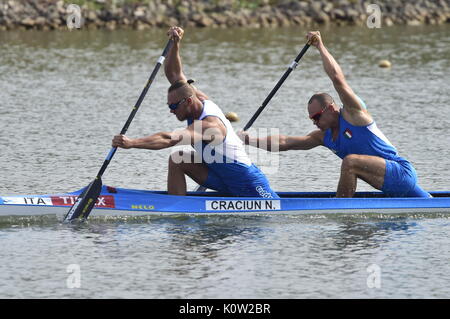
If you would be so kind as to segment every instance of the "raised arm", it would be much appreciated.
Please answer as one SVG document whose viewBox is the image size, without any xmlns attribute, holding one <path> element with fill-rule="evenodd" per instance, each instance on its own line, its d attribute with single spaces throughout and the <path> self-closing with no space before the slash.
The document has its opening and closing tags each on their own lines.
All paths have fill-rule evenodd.
<svg viewBox="0 0 450 319">
<path fill-rule="evenodd" d="M 182 65 L 180 53 L 180 43 L 183 37 L 184 33 L 184 29 L 174 26 L 176 27 L 170 27 L 167 33 L 170 39 L 172 39 L 174 43 L 167 55 L 164 65 L 165 74 L 170 84 L 172 84 L 179 80 L 188 81 L 182 69 Z M 201 100 L 206 100 L 210 98 L 207 95 L 192 85 L 196 93 L 197 97 Z"/>
<path fill-rule="evenodd" d="M 361 104 L 358 98 L 351 88 L 348 84 L 344 76 L 342 69 L 324 45 L 319 31 L 314 32 L 308 32 L 307 37 L 308 40 L 312 40 L 312 44 L 319 50 L 323 64 L 324 69 L 327 74 L 331 80 L 344 106 L 344 109 L 351 114 L 357 113 L 366 112 L 365 108 Z"/>
<path fill-rule="evenodd" d="M 182 65 L 181 58 L 179 53 L 180 47 L 180 43 L 184 33 L 184 29 L 177 27 L 172 27 L 168 30 L 167 34 L 169 38 L 173 40 L 173 45 L 168 53 L 164 64 L 164 68 L 165 74 L 171 85 L 177 81 L 182 80 L 186 81 L 186 78 L 182 70 Z"/>
<path fill-rule="evenodd" d="M 272 152 L 294 150 L 308 150 L 314 148 L 318 146 L 323 145 L 323 139 L 324 133 L 319 130 L 316 130 L 305 136 L 294 136 L 278 135 L 256 138 L 258 137 L 250 137 L 248 133 L 243 131 L 238 132 L 238 135 L 245 144 L 260 148 Z"/>
</svg>

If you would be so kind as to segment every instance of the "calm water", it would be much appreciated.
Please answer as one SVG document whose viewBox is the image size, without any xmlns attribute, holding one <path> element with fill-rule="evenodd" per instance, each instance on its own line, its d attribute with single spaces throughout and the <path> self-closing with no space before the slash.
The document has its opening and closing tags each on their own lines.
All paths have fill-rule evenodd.
<svg viewBox="0 0 450 319">
<path fill-rule="evenodd" d="M 86 225 L 61 225 L 55 217 L 29 218 L 0 217 L 0 298 L 62 297 L 133 298 L 440 298 L 450 297 L 450 220 L 446 215 L 417 215 L 397 216 L 321 216 L 187 217 L 92 220 Z M 143 32 L 131 31 L 103 32 L 0 32 L 0 117 L 3 130 L 0 139 L 0 194 L 33 194 L 71 191 L 86 186 L 97 172 L 109 150 L 111 137 L 119 132 L 165 44 L 164 29 Z M 365 100 L 378 125 L 403 156 L 411 160 L 417 169 L 421 185 L 427 190 L 450 190 L 450 112 L 447 107 L 450 96 L 448 76 L 450 72 L 450 29 L 447 25 L 421 27 L 396 27 L 373 30 L 362 28 L 321 29 L 325 42 L 340 63 L 354 91 Z M 303 46 L 305 30 L 297 28 L 266 30 L 187 30 L 182 50 L 185 73 L 224 110 L 237 112 L 242 120 L 233 126 L 242 128 Z M 255 124 L 255 128 L 276 129 L 285 134 L 305 134 L 314 129 L 306 114 L 306 102 L 314 92 L 325 91 L 337 96 L 323 70 L 317 51 L 312 47 Z M 340 160 L 325 148 L 270 155 L 250 150 L 253 158 L 267 173 L 274 190 L 297 190 L 334 191 L 339 177 Z M 170 151 L 119 150 L 104 176 L 104 185 L 145 189 L 165 189 L 166 165 Z M 137 136 L 184 127 L 167 110 L 165 94 L 168 84 L 161 71 L 130 128 L 128 135 Z M 67 289 L 67 267 L 72 263 L 80 266 L 81 288 Z M 391 69 L 380 69 L 377 65 L 380 59 L 388 59 L 394 64 Z M 380 284 L 379 288 L 370 285 L 374 269 Z M 358 190 L 371 190 L 370 186 L 361 182 Z"/>
</svg>

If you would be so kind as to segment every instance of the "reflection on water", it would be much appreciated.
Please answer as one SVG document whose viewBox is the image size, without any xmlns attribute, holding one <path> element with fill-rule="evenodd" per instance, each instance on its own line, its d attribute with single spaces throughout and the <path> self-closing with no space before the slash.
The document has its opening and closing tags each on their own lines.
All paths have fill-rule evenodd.
<svg viewBox="0 0 450 319">
<path fill-rule="evenodd" d="M 1 220 L 0 237 L 4 245 L 2 255 L 11 257 L 0 268 L 0 279 L 11 280 L 11 275 L 18 272 L 37 273 L 46 289 L 37 291 L 29 284 L 35 279 L 31 274 L 27 282 L 15 278 L 15 289 L 0 292 L 3 297 L 24 296 L 54 297 L 59 296 L 71 297 L 142 298 L 257 298 L 348 297 L 398 297 L 410 292 L 411 286 L 404 291 L 392 289 L 373 291 L 365 286 L 368 265 L 379 264 L 385 278 L 419 277 L 426 276 L 436 290 L 430 295 L 429 286 L 414 287 L 414 296 L 443 296 L 449 291 L 433 273 L 424 273 L 420 267 L 412 270 L 405 265 L 418 263 L 425 255 L 437 264 L 436 272 L 441 276 L 448 265 L 438 261 L 442 257 L 427 250 L 435 242 L 443 242 L 442 233 L 449 230 L 448 218 L 412 218 L 394 215 L 390 218 L 375 218 L 367 216 L 339 217 L 334 215 L 279 216 L 212 216 L 206 217 L 182 216 L 168 217 L 91 219 L 88 223 L 64 224 L 50 218 L 13 218 Z M 76 291 L 63 288 L 64 270 L 67 264 L 79 264 L 83 275 L 82 289 Z M 388 287 L 396 284 L 387 280 L 382 283 Z M 436 229 L 440 230 L 437 237 L 432 237 Z M 53 265 L 48 270 L 42 265 Z"/>
<path fill-rule="evenodd" d="M 345 250 L 361 250 L 377 248 L 386 241 L 395 240 L 395 232 L 401 232 L 403 236 L 414 235 L 417 225 L 416 221 L 408 221 L 405 217 L 398 220 L 391 220 L 387 221 L 383 220 L 379 221 L 373 220 L 370 222 L 359 223 L 354 221 L 343 222 L 338 231 L 334 236 L 336 249 Z"/>
</svg>

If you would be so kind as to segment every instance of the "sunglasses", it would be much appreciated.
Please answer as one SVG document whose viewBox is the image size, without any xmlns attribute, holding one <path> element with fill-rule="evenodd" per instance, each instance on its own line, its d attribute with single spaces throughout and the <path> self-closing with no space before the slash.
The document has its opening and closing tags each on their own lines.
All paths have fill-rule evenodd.
<svg viewBox="0 0 450 319">
<path fill-rule="evenodd" d="M 322 111 L 317 112 L 310 116 L 310 119 L 314 121 L 314 122 L 318 122 L 320 119 L 322 115 L 325 111 L 328 108 L 326 107 L 321 110 Z"/>
<path fill-rule="evenodd" d="M 180 104 L 184 103 L 187 99 L 193 97 L 191 96 L 184 98 L 181 100 L 175 103 L 169 104 L 168 102 L 168 106 L 170 110 L 176 110 Z"/>
</svg>

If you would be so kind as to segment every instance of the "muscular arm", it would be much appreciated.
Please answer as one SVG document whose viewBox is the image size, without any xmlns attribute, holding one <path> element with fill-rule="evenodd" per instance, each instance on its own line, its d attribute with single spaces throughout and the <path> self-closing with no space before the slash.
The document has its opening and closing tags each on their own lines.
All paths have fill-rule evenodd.
<svg viewBox="0 0 450 319">
<path fill-rule="evenodd" d="M 320 54 L 325 72 L 331 80 L 344 106 L 344 111 L 351 117 L 355 118 L 359 122 L 371 121 L 370 115 L 368 113 L 360 102 L 358 98 L 348 84 L 344 76 L 342 69 L 324 45 L 319 31 L 309 32 L 308 31 L 307 38 L 310 43 L 317 48 Z"/>
<path fill-rule="evenodd" d="M 186 81 L 186 78 L 182 70 L 182 65 L 181 58 L 179 53 L 180 45 L 180 38 L 175 36 L 170 37 L 174 40 L 174 44 L 169 51 L 165 60 L 164 67 L 165 74 L 171 85 L 177 81 L 182 80 Z"/>
<path fill-rule="evenodd" d="M 324 43 L 320 43 L 318 47 L 322 60 L 324 69 L 327 74 L 331 80 L 343 104 L 345 109 L 350 113 L 365 111 L 359 100 L 351 88 L 348 84 L 344 76 L 343 72 L 341 68 L 334 58 L 323 44 Z"/>
<path fill-rule="evenodd" d="M 175 27 L 171 27 L 168 32 L 169 38 L 173 40 L 173 45 L 169 51 L 165 60 L 164 67 L 165 74 L 170 84 L 172 84 L 180 80 L 187 81 L 185 74 L 183 73 L 182 64 L 180 53 L 180 45 L 184 32 L 183 28 Z M 201 100 L 206 100 L 210 98 L 207 95 L 192 85 L 196 93 L 197 97 Z"/>
<path fill-rule="evenodd" d="M 112 145 L 114 147 L 118 147 L 127 149 L 132 148 L 148 149 L 153 150 L 158 150 L 167 148 L 176 145 L 179 141 L 179 136 L 174 135 L 173 132 L 160 132 L 149 136 L 133 139 L 123 135 L 118 135 L 113 138 Z"/>
<path fill-rule="evenodd" d="M 202 140 L 208 143 L 221 144 L 226 134 L 226 128 L 218 118 L 212 117 L 201 121 L 195 121 L 185 129 L 171 132 L 161 132 L 145 137 L 133 139 L 123 135 L 117 135 L 113 138 L 112 145 L 114 147 L 118 147 L 127 149 L 134 148 L 157 150 L 168 148 L 177 145 L 192 145 Z"/>
<path fill-rule="evenodd" d="M 323 145 L 323 133 L 319 130 L 317 130 L 312 132 L 305 136 L 294 136 L 278 135 L 259 138 L 253 138 L 245 134 L 240 134 L 241 138 L 244 139 L 245 144 L 253 146 L 269 151 L 274 152 L 278 151 L 299 150 L 308 150 L 318 146 Z"/>
</svg>

